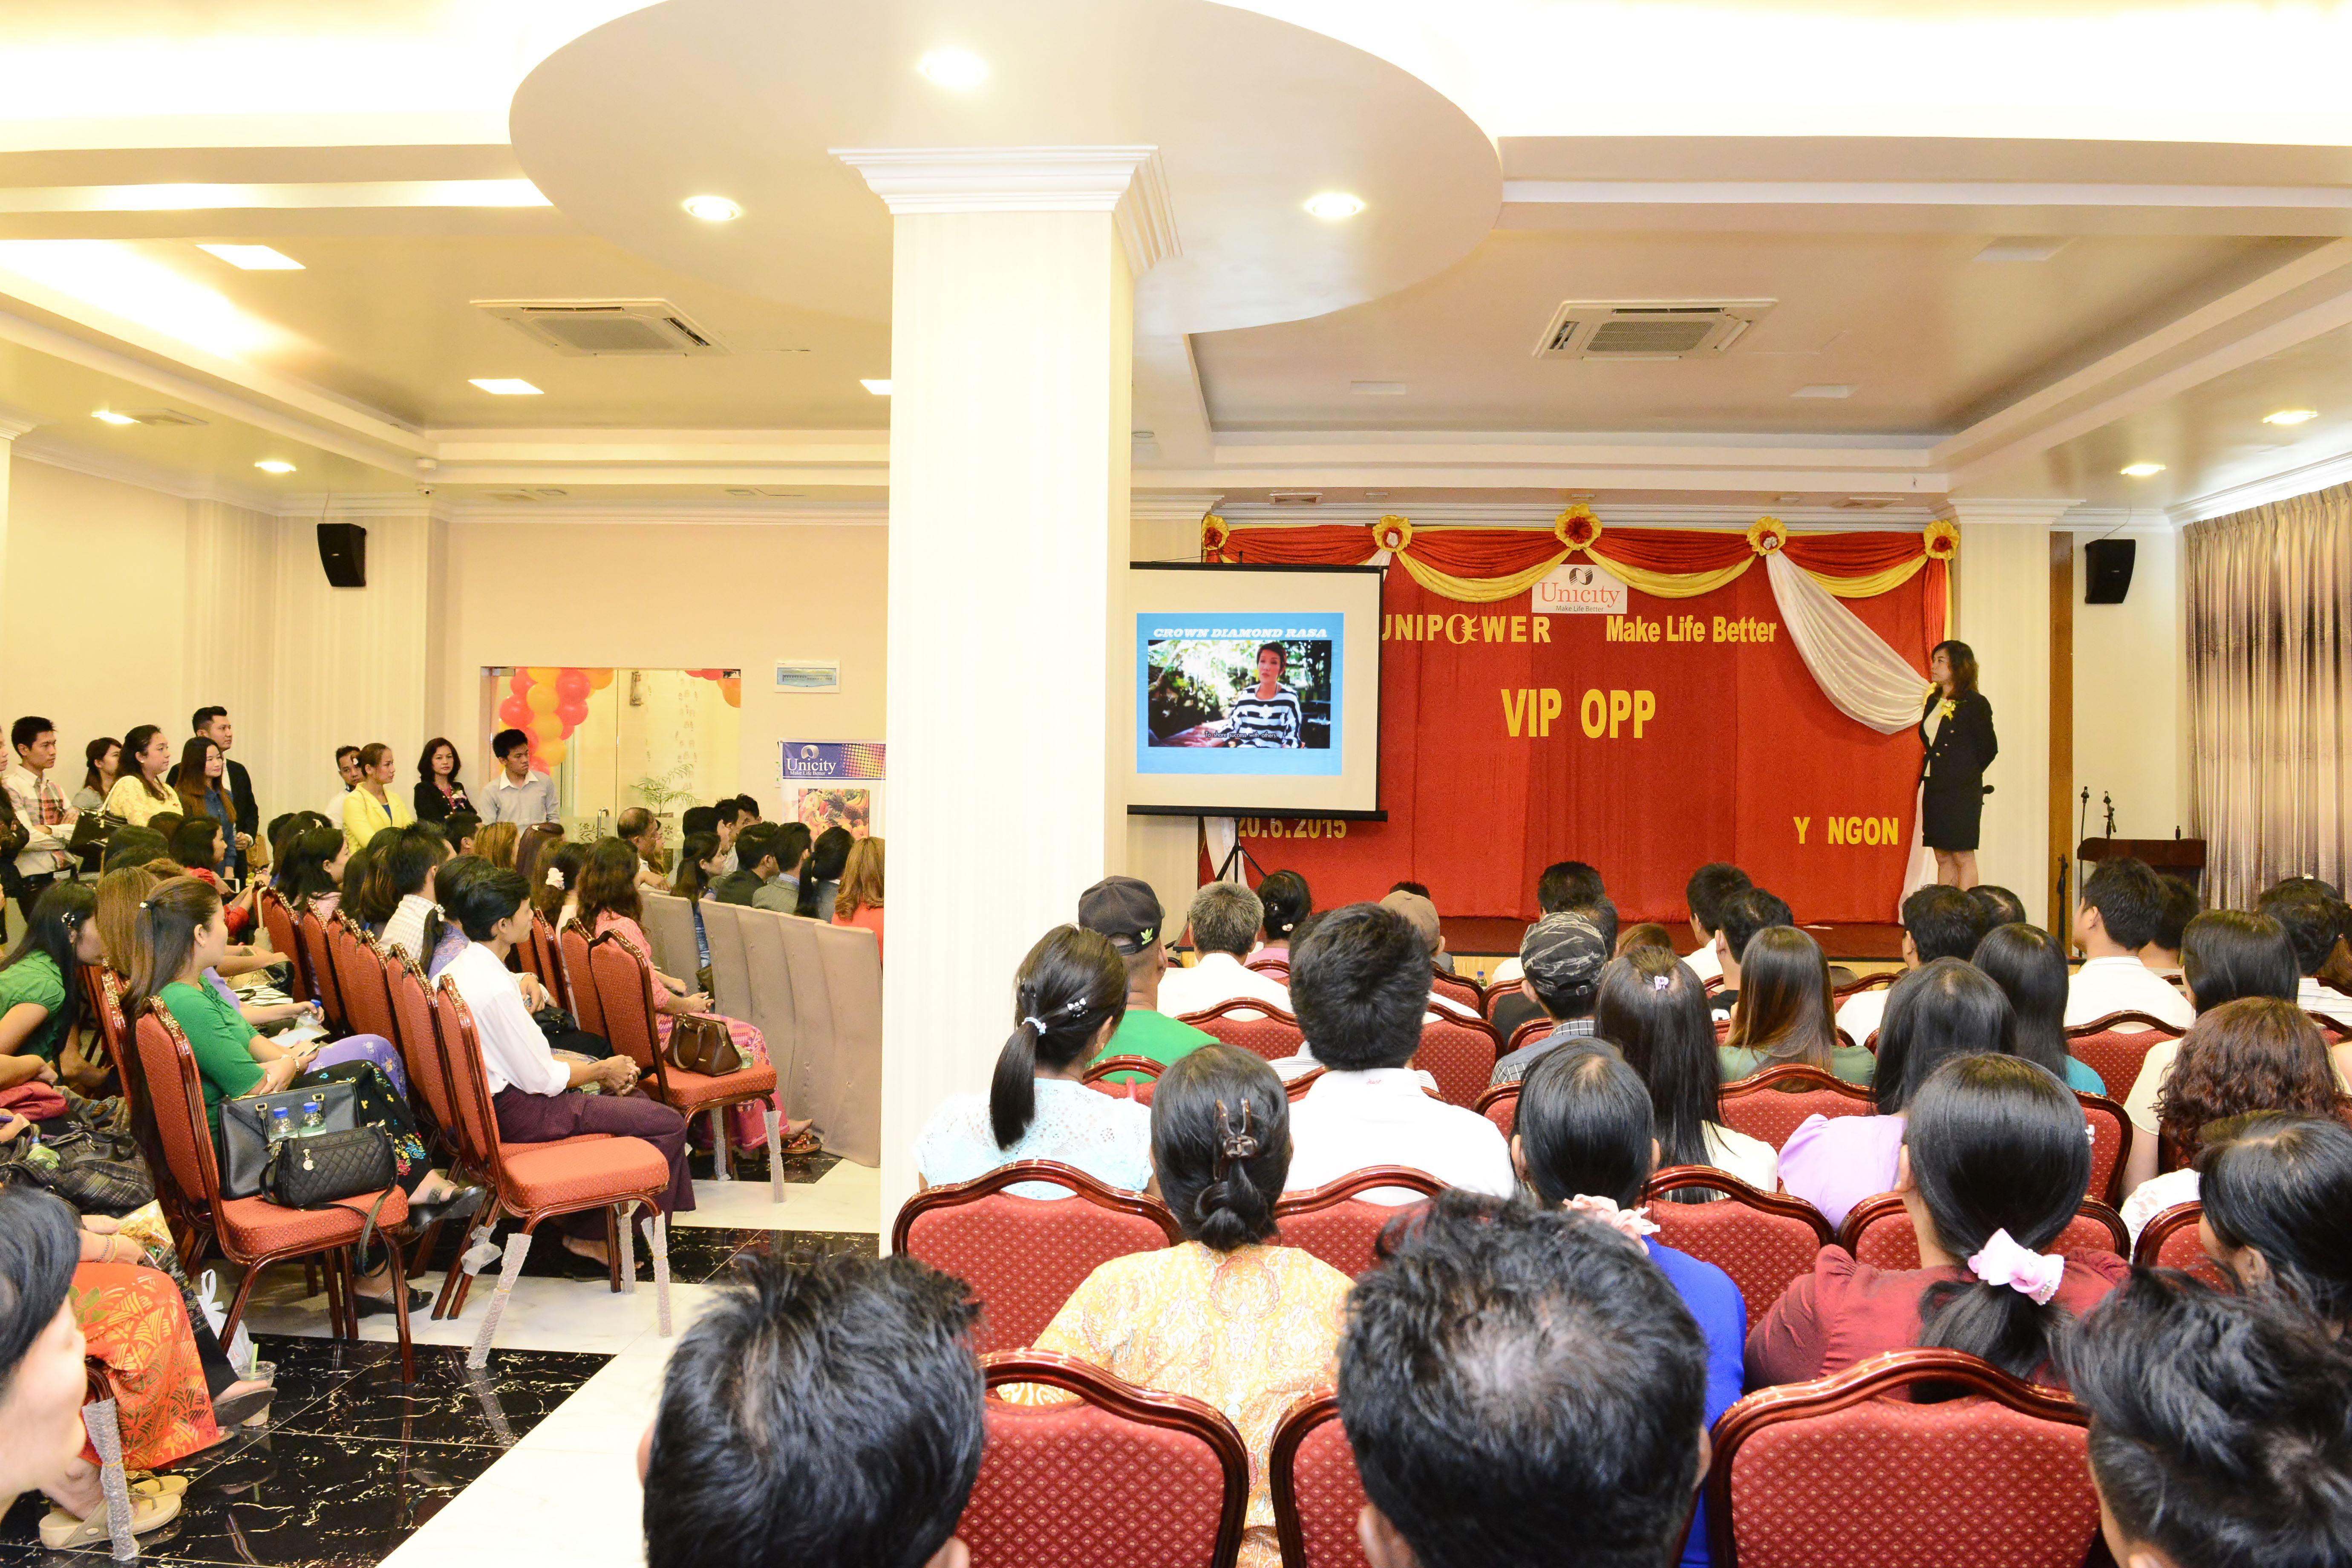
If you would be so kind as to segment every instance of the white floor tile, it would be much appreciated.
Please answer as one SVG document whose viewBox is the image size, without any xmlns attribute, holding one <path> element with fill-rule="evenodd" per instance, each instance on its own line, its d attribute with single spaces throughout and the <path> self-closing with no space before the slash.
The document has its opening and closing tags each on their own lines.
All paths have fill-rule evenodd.
<svg viewBox="0 0 2352 1568">
<path fill-rule="evenodd" d="M 508 1452 L 383 1562 L 390 1568 L 478 1568 L 486 1563 L 562 1563 L 566 1568 L 638 1568 L 642 1564 L 641 1490 L 635 1469 L 636 1434 L 633 1432 L 592 1448 L 564 1449 L 533 1447 L 530 1438 Z"/>
<path fill-rule="evenodd" d="M 766 1182 L 695 1182 L 697 1209 L 673 1217 L 676 1226 L 733 1227 L 880 1235 L 881 1184 L 879 1169 L 844 1161 L 812 1184 L 787 1185 L 784 1204 L 773 1204 Z"/>
</svg>

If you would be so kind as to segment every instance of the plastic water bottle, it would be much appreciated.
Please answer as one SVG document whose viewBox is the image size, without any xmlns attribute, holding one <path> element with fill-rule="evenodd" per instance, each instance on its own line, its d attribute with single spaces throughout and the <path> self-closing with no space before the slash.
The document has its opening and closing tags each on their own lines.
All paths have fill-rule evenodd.
<svg viewBox="0 0 2352 1568">
<path fill-rule="evenodd" d="M 314 1095 L 302 1101 L 302 1121 L 300 1131 L 302 1136 L 311 1136 L 324 1131 L 323 1096 Z"/>
<path fill-rule="evenodd" d="M 268 1142 L 273 1145 L 294 1134 L 289 1107 L 280 1104 L 271 1107 L 268 1133 Z"/>
</svg>

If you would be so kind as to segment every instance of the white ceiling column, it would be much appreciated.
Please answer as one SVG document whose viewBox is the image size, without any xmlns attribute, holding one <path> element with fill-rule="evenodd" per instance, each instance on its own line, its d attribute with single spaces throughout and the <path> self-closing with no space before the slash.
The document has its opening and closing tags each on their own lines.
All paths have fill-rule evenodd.
<svg viewBox="0 0 2352 1568">
<path fill-rule="evenodd" d="M 31 416 L 0 405 L 0 605 L 6 605 L 8 544 L 9 541 L 9 483 L 14 445 L 16 438 L 34 427 L 39 421 Z"/>
<path fill-rule="evenodd" d="M 1027 948 L 1052 927 L 1073 920 L 1078 893 L 1118 864 L 1125 844 L 1124 797 L 1110 783 L 1115 691 L 1109 654 L 1129 550 L 1133 284 L 1171 231 L 1150 147 L 843 151 L 889 206 L 894 217 L 887 723 L 897 957 L 886 967 L 882 1068 L 883 1212 L 889 1215 L 917 1185 L 911 1145 L 943 1093 L 985 1089 L 1011 1017 L 1012 978 Z"/>
</svg>

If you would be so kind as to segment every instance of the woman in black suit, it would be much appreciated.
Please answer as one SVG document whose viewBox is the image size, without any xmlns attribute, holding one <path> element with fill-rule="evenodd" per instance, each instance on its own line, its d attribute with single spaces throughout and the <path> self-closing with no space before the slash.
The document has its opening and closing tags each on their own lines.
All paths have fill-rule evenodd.
<svg viewBox="0 0 2352 1568">
<path fill-rule="evenodd" d="M 1917 731 L 1926 748 L 1922 767 L 1923 841 L 1936 853 L 1938 882 L 1969 889 L 1979 881 L 1976 856 L 1985 785 L 1982 775 L 1999 751 L 1990 704 L 1977 689 L 1978 665 L 1971 648 L 1965 643 L 1946 640 L 1933 648 L 1928 673 L 1937 689 L 1929 694 Z"/>
</svg>

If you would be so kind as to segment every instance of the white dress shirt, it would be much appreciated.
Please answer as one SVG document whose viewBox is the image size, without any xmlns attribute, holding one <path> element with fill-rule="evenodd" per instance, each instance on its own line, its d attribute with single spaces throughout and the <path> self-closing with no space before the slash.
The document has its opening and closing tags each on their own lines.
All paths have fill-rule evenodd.
<svg viewBox="0 0 2352 1568">
<path fill-rule="evenodd" d="M 1234 954 L 1212 952 L 1200 954 L 1195 966 L 1169 968 L 1160 978 L 1158 1010 L 1173 1017 L 1203 1012 L 1229 1000 L 1242 998 L 1264 1002 L 1288 1014 L 1292 1008 L 1286 987 L 1274 976 L 1248 969 Z"/>
<path fill-rule="evenodd" d="M 484 823 L 507 822 L 521 826 L 559 822 L 556 794 L 552 780 L 547 775 L 531 770 L 519 784 L 509 779 L 501 766 L 481 801 L 481 816 Z"/>
<path fill-rule="evenodd" d="M 1687 955 L 1683 955 L 1681 962 L 1688 965 L 1702 983 L 1722 980 L 1723 976 L 1720 959 L 1711 937 L 1707 942 Z"/>
<path fill-rule="evenodd" d="M 550 1096 L 564 1092 L 570 1085 L 567 1067 L 552 1058 L 545 1036 L 523 1002 L 514 974 L 487 945 L 472 942 L 442 972 L 452 980 L 471 1012 L 480 1047 L 488 1089 L 492 1095 L 511 1085 L 530 1093 Z"/>
<path fill-rule="evenodd" d="M 426 918 L 436 911 L 436 904 L 419 894 L 403 895 L 398 905 L 386 922 L 381 940 L 383 946 L 397 950 L 422 964 L 429 955 L 424 952 L 424 934 Z"/>
<path fill-rule="evenodd" d="M 2194 1007 L 2186 996 L 2146 966 L 2135 954 L 2087 959 L 2071 978 L 2063 1024 L 2071 1028 L 2121 1011 L 2137 1011 L 2172 1026 L 2185 1030 L 2195 1019 Z"/>
<path fill-rule="evenodd" d="M 1493 1122 L 1473 1110 L 1433 1099 L 1423 1092 L 1422 1076 L 1408 1068 L 1354 1071 L 1328 1070 L 1290 1110 L 1293 1156 L 1285 1190 L 1296 1192 L 1320 1187 L 1370 1166 L 1400 1165 L 1426 1173 L 1448 1185 L 1506 1198 L 1517 1193 L 1517 1184 L 1506 1140 Z M 1397 1188 L 1364 1194 L 1368 1202 L 1418 1202 L 1418 1195 Z"/>
<path fill-rule="evenodd" d="M 2324 985 L 2315 977 L 2305 976 L 2300 982 L 2296 1002 L 2306 1012 L 2320 1015 L 2347 1025 L 2352 1025 L 2352 997 Z"/>
<path fill-rule="evenodd" d="M 1836 1025 L 1857 1046 L 1866 1046 L 1871 1034 L 1882 1026 L 1885 1011 L 1891 991 L 1890 987 L 1858 992 L 1847 997 L 1836 1011 Z"/>
<path fill-rule="evenodd" d="M 26 849 L 16 858 L 16 871 L 24 877 L 52 875 L 66 870 L 71 860 L 66 850 L 75 814 L 59 787 L 47 776 L 36 774 L 20 763 L 0 773 L 0 786 L 5 786 L 6 805 L 29 832 Z M 61 819 L 54 825 L 45 821 L 44 801 L 54 803 Z"/>
</svg>

